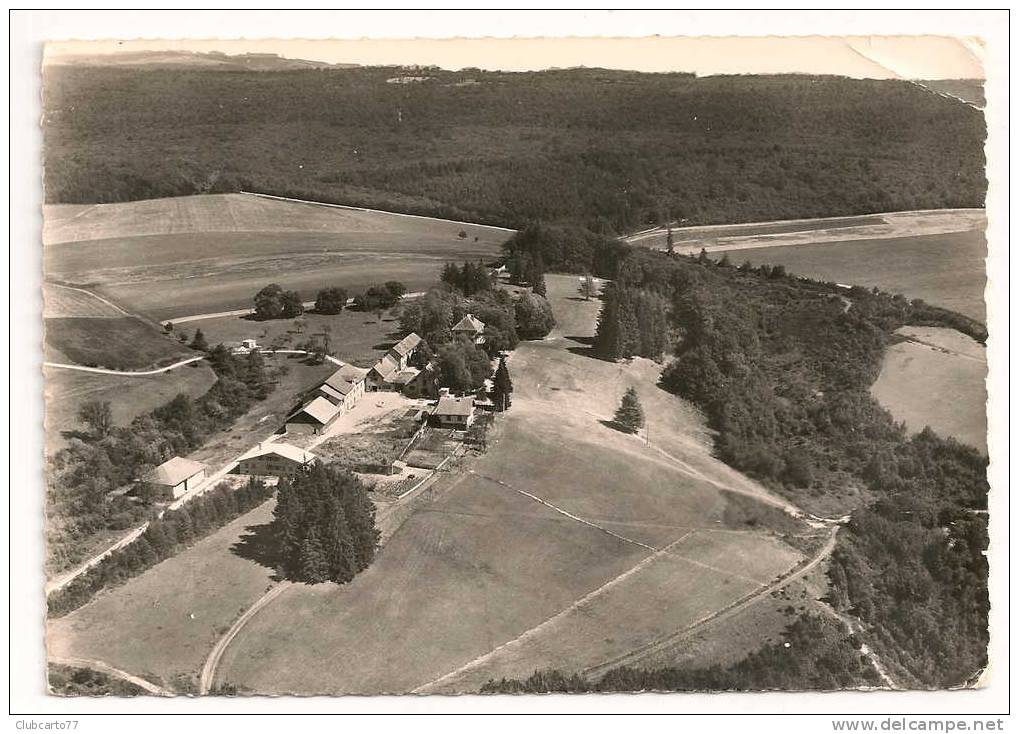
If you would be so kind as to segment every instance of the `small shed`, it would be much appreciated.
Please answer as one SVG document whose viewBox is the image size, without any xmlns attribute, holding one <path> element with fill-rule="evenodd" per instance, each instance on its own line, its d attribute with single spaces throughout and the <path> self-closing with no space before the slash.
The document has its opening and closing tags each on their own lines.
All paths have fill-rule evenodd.
<svg viewBox="0 0 1019 734">
<path fill-rule="evenodd" d="M 179 456 L 175 456 L 157 467 L 146 475 L 141 481 L 160 498 L 171 500 L 178 498 L 205 481 L 207 473 L 206 465 Z"/>
</svg>

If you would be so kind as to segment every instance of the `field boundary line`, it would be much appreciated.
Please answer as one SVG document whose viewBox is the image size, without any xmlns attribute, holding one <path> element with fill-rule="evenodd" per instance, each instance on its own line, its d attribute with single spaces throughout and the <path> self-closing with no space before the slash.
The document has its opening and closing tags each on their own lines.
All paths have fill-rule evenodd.
<svg viewBox="0 0 1019 734">
<path fill-rule="evenodd" d="M 839 526 L 833 526 L 830 531 L 828 540 L 813 557 L 798 564 L 771 583 L 763 585 L 723 608 L 707 614 L 678 631 L 623 654 L 584 669 L 581 674 L 590 679 L 617 667 L 634 663 L 674 645 L 685 637 L 710 624 L 743 611 L 758 602 L 765 596 L 781 589 L 806 575 L 830 555 L 834 549 Z"/>
<path fill-rule="evenodd" d="M 670 543 L 662 549 L 653 552 L 629 569 L 576 600 L 566 607 L 534 627 L 530 628 L 514 638 L 494 648 L 487 653 L 474 659 L 462 666 L 434 680 L 417 687 L 410 692 L 413 694 L 427 693 L 427 689 L 449 680 L 461 674 L 475 669 L 484 664 L 501 651 L 510 647 L 518 645 L 538 634 L 546 628 L 631 576 L 641 571 L 655 561 L 668 553 L 688 537 L 697 531 L 691 530 Z"/>
<path fill-rule="evenodd" d="M 101 368 L 96 368 L 73 364 L 50 362 L 43 362 L 43 366 L 53 368 L 66 369 L 91 373 L 131 377 L 140 377 L 156 375 L 199 361 L 206 359 L 205 355 L 185 359 L 165 367 L 151 370 L 139 371 L 132 371 L 116 370 Z"/>
<path fill-rule="evenodd" d="M 239 191 L 240 194 L 275 200 L 354 211 L 383 214 L 395 216 L 443 222 L 462 225 L 468 225 L 514 233 L 518 230 L 499 226 L 466 221 L 449 219 L 384 210 L 373 209 L 362 207 L 314 201 L 247 191 Z"/>
<path fill-rule="evenodd" d="M 501 480 L 481 474 L 469 469 L 469 473 L 480 478 L 512 490 L 561 514 L 571 519 L 607 534 L 621 541 L 638 546 L 652 552 L 658 552 L 659 549 L 639 541 L 623 536 L 583 518 L 577 516 L 537 496 L 515 487 Z"/>
<path fill-rule="evenodd" d="M 80 292 L 90 296 L 98 300 L 122 314 L 128 317 L 132 317 L 137 318 L 136 314 L 133 314 L 109 300 L 89 290 L 79 287 L 71 286 L 58 283 L 51 281 L 45 281 L 44 285 Z"/>
<path fill-rule="evenodd" d="M 237 619 L 225 635 L 221 637 L 211 651 L 204 664 L 200 675 L 199 690 L 199 695 L 208 695 L 220 662 L 228 646 L 248 622 L 262 609 L 288 589 L 293 586 L 293 582 L 284 580 L 276 585 L 262 596 Z"/>
<path fill-rule="evenodd" d="M 69 667 L 84 668 L 107 674 L 132 684 L 155 695 L 171 697 L 177 695 L 174 691 L 159 686 L 145 679 L 114 667 L 102 661 L 73 657 L 69 658 L 51 657 L 46 661 L 50 664 L 65 665 Z"/>
</svg>

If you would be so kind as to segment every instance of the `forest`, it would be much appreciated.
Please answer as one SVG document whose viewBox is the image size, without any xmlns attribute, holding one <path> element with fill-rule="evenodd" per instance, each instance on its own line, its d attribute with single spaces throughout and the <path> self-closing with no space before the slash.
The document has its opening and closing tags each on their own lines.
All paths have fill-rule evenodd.
<svg viewBox="0 0 1019 734">
<path fill-rule="evenodd" d="M 594 349 L 609 360 L 649 353 L 645 346 L 660 333 L 661 308 L 638 307 L 640 302 L 664 304 L 668 340 L 660 386 L 697 404 L 715 433 L 715 451 L 726 463 L 759 480 L 809 511 L 853 513 L 841 530 L 829 572 L 829 603 L 863 621 L 865 638 L 903 685 L 941 687 L 963 684 L 986 665 L 987 627 L 987 460 L 978 451 L 925 430 L 911 437 L 868 393 L 894 331 L 905 324 L 955 327 L 983 342 L 986 326 L 966 317 L 899 296 L 857 287 L 850 289 L 789 275 L 782 267 L 735 265 L 725 258 L 675 256 L 594 240 L 576 250 L 573 271 L 590 271 L 613 282 L 605 289 Z M 560 232 L 551 237 L 522 235 L 506 243 L 508 255 L 523 248 L 550 263 L 562 246 Z M 675 670 L 657 681 L 666 687 L 692 680 Z M 769 687 L 771 678 L 763 677 L 746 683 L 752 687 Z M 819 633 L 808 624 L 798 634 Z"/>
<path fill-rule="evenodd" d="M 44 142 L 46 202 L 84 204 L 246 190 L 522 228 L 535 221 L 584 227 L 598 233 L 617 234 L 668 221 L 697 224 L 840 215 L 896 210 L 984 206 L 984 123 L 982 112 L 905 82 L 802 75 L 702 77 L 586 69 L 521 73 L 429 70 L 420 84 L 386 83 L 406 71 L 392 67 L 265 72 L 53 66 L 44 69 Z"/>
</svg>

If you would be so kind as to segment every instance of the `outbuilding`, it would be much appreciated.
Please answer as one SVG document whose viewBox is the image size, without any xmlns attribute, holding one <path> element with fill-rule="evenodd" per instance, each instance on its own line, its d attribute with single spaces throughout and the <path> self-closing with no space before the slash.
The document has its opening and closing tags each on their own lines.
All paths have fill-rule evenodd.
<svg viewBox="0 0 1019 734">
<path fill-rule="evenodd" d="M 286 432 L 300 435 L 319 434 L 331 425 L 334 420 L 343 412 L 339 405 L 334 404 L 324 397 L 318 396 L 298 410 L 286 419 L 285 428 Z"/>
<path fill-rule="evenodd" d="M 168 500 L 177 499 L 206 480 L 207 471 L 206 465 L 179 456 L 175 456 L 157 467 L 146 475 L 142 481 L 147 488 L 160 498 Z"/>
<path fill-rule="evenodd" d="M 258 448 L 241 458 L 231 473 L 240 475 L 288 477 L 296 475 L 299 471 L 317 461 L 318 457 L 313 453 L 286 443 L 269 443 L 260 444 Z"/>
<path fill-rule="evenodd" d="M 461 397 L 441 396 L 432 415 L 433 421 L 439 427 L 457 430 L 466 430 L 473 422 L 475 417 L 474 396 Z"/>
</svg>

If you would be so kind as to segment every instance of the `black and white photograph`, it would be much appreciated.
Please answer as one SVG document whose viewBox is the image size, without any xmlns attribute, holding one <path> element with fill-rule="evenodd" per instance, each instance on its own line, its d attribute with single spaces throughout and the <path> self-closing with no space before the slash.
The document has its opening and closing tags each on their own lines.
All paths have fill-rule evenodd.
<svg viewBox="0 0 1019 734">
<path fill-rule="evenodd" d="M 988 551 L 1009 523 L 992 509 L 989 464 L 1007 465 L 1007 431 L 988 430 L 989 360 L 1003 381 L 1008 362 L 989 358 L 987 345 L 1007 343 L 1007 270 L 988 291 L 989 251 L 1009 246 L 988 200 L 990 108 L 988 40 L 952 34 L 583 37 L 334 38 L 202 35 L 202 11 L 192 11 L 197 37 L 55 37 L 38 46 L 38 170 L 39 240 L 18 242 L 39 264 L 37 375 L 41 371 L 39 477 L 18 491 L 40 497 L 39 639 L 46 671 L 33 685 L 48 699 L 255 702 L 270 697 L 400 697 L 510 701 L 557 693 L 575 709 L 608 693 L 668 693 L 667 703 L 710 692 L 717 702 L 834 692 L 960 697 L 1007 681 L 1008 661 L 992 658 L 990 579 L 1008 560 Z"/>
</svg>

